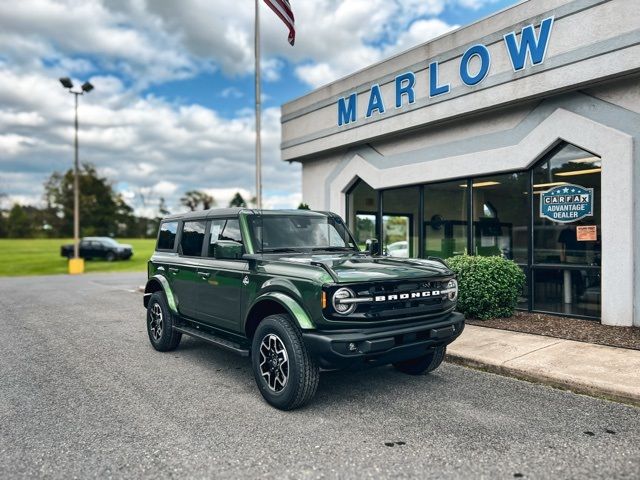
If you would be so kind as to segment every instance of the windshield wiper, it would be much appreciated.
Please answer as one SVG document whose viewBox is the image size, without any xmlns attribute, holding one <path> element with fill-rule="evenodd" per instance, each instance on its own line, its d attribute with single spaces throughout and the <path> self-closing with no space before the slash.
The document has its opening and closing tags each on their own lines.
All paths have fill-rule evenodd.
<svg viewBox="0 0 640 480">
<path fill-rule="evenodd" d="M 281 248 L 264 249 L 263 248 L 262 253 L 303 253 L 302 251 L 297 249 L 285 247 Z"/>
<path fill-rule="evenodd" d="M 329 246 L 325 247 L 316 247 L 312 248 L 312 251 L 355 251 L 352 247 L 348 247 L 344 246 L 343 247 L 335 246 Z"/>
</svg>

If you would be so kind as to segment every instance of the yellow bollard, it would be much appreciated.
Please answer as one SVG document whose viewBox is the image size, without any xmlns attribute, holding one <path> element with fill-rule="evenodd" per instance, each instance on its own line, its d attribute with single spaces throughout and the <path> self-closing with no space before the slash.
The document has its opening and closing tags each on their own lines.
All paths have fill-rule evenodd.
<svg viewBox="0 0 640 480">
<path fill-rule="evenodd" d="M 72 275 L 80 274 L 84 273 L 84 259 L 82 258 L 70 258 L 68 264 L 68 273 Z"/>
</svg>

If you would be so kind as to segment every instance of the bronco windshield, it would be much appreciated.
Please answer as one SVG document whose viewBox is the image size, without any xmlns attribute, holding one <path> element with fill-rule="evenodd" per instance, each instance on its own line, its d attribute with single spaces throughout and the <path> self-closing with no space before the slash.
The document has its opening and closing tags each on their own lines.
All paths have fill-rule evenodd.
<svg viewBox="0 0 640 480">
<path fill-rule="evenodd" d="M 331 251 L 358 251 L 355 243 L 351 235 L 341 219 L 321 214 L 314 215 L 306 214 L 276 215 L 268 214 L 266 215 L 251 215 L 248 220 L 251 235 L 257 253 L 269 253 Z"/>
</svg>

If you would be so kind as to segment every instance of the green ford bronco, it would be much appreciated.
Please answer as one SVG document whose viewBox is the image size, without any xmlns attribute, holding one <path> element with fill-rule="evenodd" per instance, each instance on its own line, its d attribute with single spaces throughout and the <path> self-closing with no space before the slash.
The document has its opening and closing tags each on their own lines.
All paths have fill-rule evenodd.
<svg viewBox="0 0 640 480">
<path fill-rule="evenodd" d="M 215 209 L 165 217 L 161 222 L 155 251 L 148 264 L 148 279 L 144 296 L 149 340 L 157 351 L 170 351 L 177 347 L 184 333 L 244 356 L 249 356 L 259 390 L 268 403 L 279 409 L 290 410 L 305 404 L 315 395 L 321 370 L 392 364 L 401 372 L 416 375 L 432 371 L 442 363 L 447 345 L 460 335 L 464 327 L 464 315 L 454 311 L 459 288 L 452 272 L 439 260 L 403 259 L 380 255 L 376 240 L 367 241 L 366 251 L 361 251 L 341 218 L 333 213 L 300 210 L 274 211 L 243 209 Z"/>
</svg>

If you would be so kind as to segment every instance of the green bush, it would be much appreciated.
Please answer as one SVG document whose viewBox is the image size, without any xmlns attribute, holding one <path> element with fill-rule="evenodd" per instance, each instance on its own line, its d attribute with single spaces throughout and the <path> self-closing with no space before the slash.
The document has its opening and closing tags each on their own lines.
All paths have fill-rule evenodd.
<svg viewBox="0 0 640 480">
<path fill-rule="evenodd" d="M 456 274 L 459 286 L 458 310 L 467 316 L 480 319 L 512 316 L 525 283 L 525 276 L 521 269 L 512 261 L 496 256 L 487 257 L 462 255 L 449 258 L 445 262 Z"/>
</svg>

